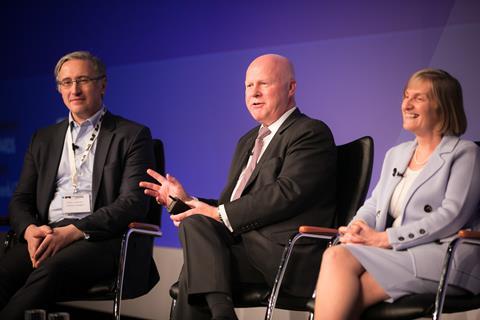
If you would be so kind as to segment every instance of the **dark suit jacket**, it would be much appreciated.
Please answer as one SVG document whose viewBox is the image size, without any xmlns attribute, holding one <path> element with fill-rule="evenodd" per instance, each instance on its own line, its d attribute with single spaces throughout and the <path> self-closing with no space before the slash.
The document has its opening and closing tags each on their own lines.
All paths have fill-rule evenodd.
<svg viewBox="0 0 480 320">
<path fill-rule="evenodd" d="M 297 109 L 284 122 L 268 146 L 256 167 L 240 198 L 230 203 L 231 195 L 240 174 L 246 164 L 258 132 L 258 126 L 239 139 L 233 159 L 226 187 L 221 195 L 219 203 L 224 205 L 235 234 L 242 238 L 251 264 L 261 271 L 268 283 L 272 284 L 285 245 L 292 234 L 296 233 L 300 225 L 310 225 L 332 227 L 334 222 L 336 178 L 336 149 L 331 131 L 323 122 L 309 118 Z M 312 292 L 318 270 L 322 246 L 305 244 L 298 247 L 293 270 L 289 269 L 285 282 L 285 290 L 308 297 Z"/>
<path fill-rule="evenodd" d="M 152 141 L 149 129 L 145 127 L 107 112 L 104 118 L 97 142 L 92 179 L 92 193 L 93 213 L 88 216 L 73 223 L 77 228 L 89 234 L 91 240 L 109 239 L 119 237 L 125 231 L 128 224 L 133 221 L 143 221 L 146 216 L 149 201 L 138 186 L 139 181 L 147 179 L 146 169 L 153 166 L 154 161 Z M 23 234 L 27 226 L 31 224 L 39 225 L 48 224 L 48 210 L 56 188 L 56 177 L 63 149 L 68 119 L 57 124 L 38 130 L 33 136 L 25 157 L 23 168 L 17 187 L 10 202 L 9 211 L 10 222 L 19 239 L 23 239 Z"/>
</svg>

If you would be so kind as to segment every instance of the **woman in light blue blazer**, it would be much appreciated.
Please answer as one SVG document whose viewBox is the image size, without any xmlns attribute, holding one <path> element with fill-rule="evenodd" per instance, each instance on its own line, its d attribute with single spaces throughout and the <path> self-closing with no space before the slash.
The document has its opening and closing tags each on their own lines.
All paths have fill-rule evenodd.
<svg viewBox="0 0 480 320">
<path fill-rule="evenodd" d="M 447 72 L 436 69 L 423 69 L 412 75 L 405 88 L 401 108 L 404 128 L 415 135 L 415 140 L 398 145 L 387 152 L 379 181 L 371 196 L 359 210 L 348 226 L 339 228 L 342 244 L 330 248 L 324 252 L 317 286 L 315 310 L 322 310 L 315 314 L 315 319 L 356 319 L 366 307 L 384 300 L 391 301 L 405 295 L 415 293 L 434 293 L 438 285 L 442 265 L 449 239 L 463 228 L 480 229 L 480 151 L 476 144 L 459 138 L 466 130 L 467 122 L 463 107 L 462 91 L 459 82 Z M 461 247 L 456 253 L 447 293 L 451 294 L 480 293 L 480 250 L 467 245 Z"/>
</svg>

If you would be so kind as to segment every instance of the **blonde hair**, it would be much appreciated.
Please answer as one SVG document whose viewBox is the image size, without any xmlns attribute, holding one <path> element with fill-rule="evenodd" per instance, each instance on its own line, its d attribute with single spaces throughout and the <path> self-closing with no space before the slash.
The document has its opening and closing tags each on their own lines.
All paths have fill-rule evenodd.
<svg viewBox="0 0 480 320">
<path fill-rule="evenodd" d="M 452 135 L 459 136 L 466 132 L 467 125 L 467 121 L 464 109 L 463 102 L 462 88 L 458 80 L 445 71 L 440 69 L 427 68 L 418 71 L 413 74 L 407 82 L 407 86 L 413 80 L 417 80 L 428 81 L 431 85 L 431 92 L 430 94 L 437 104 L 439 116 L 442 122 L 441 131 L 442 135 Z"/>
</svg>

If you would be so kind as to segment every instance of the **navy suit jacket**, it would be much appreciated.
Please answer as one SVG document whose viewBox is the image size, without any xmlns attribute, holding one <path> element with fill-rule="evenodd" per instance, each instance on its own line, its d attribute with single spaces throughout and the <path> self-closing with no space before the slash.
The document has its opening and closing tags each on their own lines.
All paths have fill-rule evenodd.
<svg viewBox="0 0 480 320">
<path fill-rule="evenodd" d="M 150 131 L 145 127 L 107 112 L 104 118 L 97 141 L 92 178 L 92 198 L 93 210 L 92 214 L 73 223 L 79 229 L 89 234 L 91 240 L 99 240 L 120 237 L 130 222 L 135 221 L 143 221 L 146 216 L 149 201 L 138 186 L 139 181 L 148 179 L 146 168 L 153 167 L 154 161 L 153 148 Z M 17 187 L 12 197 L 9 207 L 9 214 L 10 222 L 19 239 L 23 239 L 23 233 L 29 224 L 39 225 L 48 224 L 48 210 L 56 188 L 56 177 L 61 157 L 68 124 L 68 119 L 57 124 L 38 130 L 33 136 L 29 147 L 26 153 L 23 167 Z"/>
</svg>

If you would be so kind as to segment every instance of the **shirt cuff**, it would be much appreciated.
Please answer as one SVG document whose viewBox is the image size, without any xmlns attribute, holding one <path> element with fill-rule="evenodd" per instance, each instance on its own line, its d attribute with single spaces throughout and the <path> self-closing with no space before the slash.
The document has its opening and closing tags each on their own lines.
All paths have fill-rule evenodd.
<svg viewBox="0 0 480 320">
<path fill-rule="evenodd" d="M 228 217 L 226 213 L 225 207 L 223 204 L 218 207 L 218 211 L 221 217 L 221 219 L 223 223 L 230 231 L 231 232 L 233 232 L 233 229 L 229 221 Z"/>
</svg>

